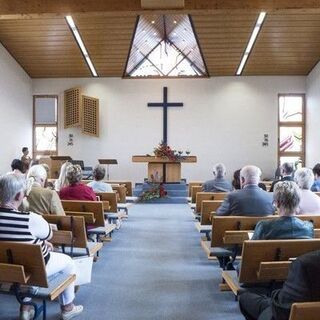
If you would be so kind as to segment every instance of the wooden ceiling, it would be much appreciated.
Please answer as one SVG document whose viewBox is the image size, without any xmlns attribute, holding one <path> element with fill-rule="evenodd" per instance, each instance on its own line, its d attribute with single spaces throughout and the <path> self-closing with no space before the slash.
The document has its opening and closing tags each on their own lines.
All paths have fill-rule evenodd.
<svg viewBox="0 0 320 320">
<path fill-rule="evenodd" d="M 252 52 L 243 71 L 243 75 L 307 75 L 320 58 L 320 8 L 319 1 L 309 0 L 276 0 L 272 1 L 262 0 L 227 1 L 211 0 L 185 0 L 185 10 L 155 11 L 142 11 L 140 0 L 125 0 L 121 1 L 101 0 L 84 1 L 70 0 L 43 1 L 39 0 L 20 1 L 16 0 L 0 1 L 0 41 L 32 78 L 51 77 L 91 77 L 91 73 L 71 32 L 64 18 L 68 14 L 72 15 L 99 76 L 104 77 L 122 77 L 126 63 L 135 26 L 137 15 L 155 13 L 191 14 L 195 29 L 210 76 L 230 76 L 235 74 L 259 13 L 262 9 L 267 11 L 267 16 Z"/>
</svg>

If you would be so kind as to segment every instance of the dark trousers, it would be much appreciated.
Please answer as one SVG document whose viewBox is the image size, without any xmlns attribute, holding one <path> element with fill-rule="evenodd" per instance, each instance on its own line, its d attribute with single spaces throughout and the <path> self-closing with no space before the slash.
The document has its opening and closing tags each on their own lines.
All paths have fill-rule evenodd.
<svg viewBox="0 0 320 320">
<path fill-rule="evenodd" d="M 257 289 L 253 291 L 251 289 L 240 294 L 239 303 L 240 309 L 242 313 L 247 320 L 273 320 L 272 313 L 271 302 L 271 298 L 267 296 L 263 289 Z"/>
</svg>

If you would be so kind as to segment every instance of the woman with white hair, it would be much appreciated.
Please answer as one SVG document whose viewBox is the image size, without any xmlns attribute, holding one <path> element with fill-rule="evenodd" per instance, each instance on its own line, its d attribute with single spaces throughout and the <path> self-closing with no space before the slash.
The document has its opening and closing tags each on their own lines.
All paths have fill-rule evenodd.
<svg viewBox="0 0 320 320">
<path fill-rule="evenodd" d="M 56 191 L 45 188 L 45 185 L 47 177 L 47 173 L 45 169 L 42 165 L 33 165 L 29 170 L 27 176 L 27 185 L 28 187 L 26 197 L 27 195 L 28 206 L 28 210 L 40 214 L 65 215 L 60 199 Z M 27 208 L 23 208 L 26 210 Z"/>
<path fill-rule="evenodd" d="M 61 253 L 51 252 L 52 246 L 48 241 L 52 236 L 52 231 L 49 225 L 40 215 L 30 212 L 20 212 L 18 209 L 21 204 L 24 197 L 26 186 L 25 179 L 22 175 L 11 174 L 0 177 L 0 241 L 7 241 L 23 243 L 39 244 L 41 247 L 48 277 L 61 271 L 69 275 L 76 274 L 73 260 L 68 256 Z M 73 302 L 75 297 L 74 281 L 59 295 L 61 310 L 61 320 L 67 320 L 73 318 L 82 312 L 83 308 L 81 305 L 75 306 Z M 33 319 L 35 311 L 30 305 L 23 305 L 21 309 L 20 320 L 26 320 Z M 30 298 L 25 298 L 24 302 L 30 302 Z"/>
<path fill-rule="evenodd" d="M 314 182 L 314 175 L 311 169 L 307 168 L 301 168 L 296 171 L 294 177 L 295 181 L 299 187 L 301 192 L 301 198 L 299 206 L 297 213 L 300 214 L 320 214 L 320 197 L 318 196 L 310 190 Z"/>
<path fill-rule="evenodd" d="M 93 173 L 94 181 L 88 183 L 88 186 L 92 188 L 94 192 L 114 192 L 111 185 L 107 183 L 106 183 L 102 180 L 104 179 L 106 170 L 105 169 L 102 165 L 98 164 L 99 165 L 96 165 L 93 171 Z"/>
<path fill-rule="evenodd" d="M 291 181 L 285 181 L 276 183 L 273 195 L 274 203 L 278 210 L 279 218 L 268 220 L 263 220 L 257 223 L 252 239 L 253 240 L 289 239 L 306 239 L 314 237 L 313 224 L 308 221 L 303 221 L 296 217 L 295 214 L 299 206 L 301 194 L 297 185 Z"/>
</svg>

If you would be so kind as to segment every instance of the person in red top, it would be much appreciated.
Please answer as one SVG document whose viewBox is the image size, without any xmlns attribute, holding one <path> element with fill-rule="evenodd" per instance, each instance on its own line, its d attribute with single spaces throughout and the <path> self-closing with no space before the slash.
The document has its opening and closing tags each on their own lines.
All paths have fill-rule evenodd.
<svg viewBox="0 0 320 320">
<path fill-rule="evenodd" d="M 67 178 L 69 182 L 69 186 L 62 188 L 59 193 L 60 199 L 65 200 L 77 200 L 92 201 L 96 201 L 96 196 L 92 188 L 91 188 L 86 185 L 81 183 L 82 175 L 82 171 L 80 166 L 78 165 L 70 165 L 67 170 Z"/>
</svg>

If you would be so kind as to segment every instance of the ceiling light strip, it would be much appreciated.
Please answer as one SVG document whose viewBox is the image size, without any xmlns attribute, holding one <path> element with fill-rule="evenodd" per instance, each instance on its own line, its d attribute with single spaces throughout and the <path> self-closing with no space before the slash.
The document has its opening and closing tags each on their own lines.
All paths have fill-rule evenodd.
<svg viewBox="0 0 320 320">
<path fill-rule="evenodd" d="M 253 47 L 257 37 L 260 31 L 264 20 L 266 15 L 266 12 L 260 12 L 254 28 L 244 53 L 241 60 L 240 64 L 237 70 L 236 75 L 240 76 L 246 64 L 248 58 Z"/>
<path fill-rule="evenodd" d="M 72 17 L 70 16 L 65 16 L 66 20 L 73 34 L 82 53 L 91 72 L 94 77 L 97 77 L 98 75 L 94 66 L 91 60 L 87 50 L 82 39 L 78 30 L 76 26 Z"/>
</svg>

